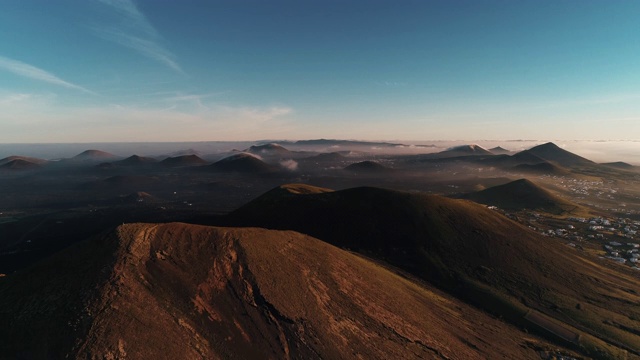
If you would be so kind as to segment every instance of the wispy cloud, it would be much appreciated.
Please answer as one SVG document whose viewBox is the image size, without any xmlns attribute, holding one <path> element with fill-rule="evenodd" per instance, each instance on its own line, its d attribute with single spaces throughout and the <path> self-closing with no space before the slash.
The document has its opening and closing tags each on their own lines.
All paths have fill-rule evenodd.
<svg viewBox="0 0 640 360">
<path fill-rule="evenodd" d="M 263 107 L 236 106 L 209 104 L 210 110 L 193 112 L 182 110 L 178 108 L 168 109 L 153 107 L 110 105 L 84 106 L 68 106 L 47 95 L 24 96 L 18 93 L 0 94 L 0 103 L 4 98 L 9 102 L 3 105 L 0 114 L 0 142 L 72 142 L 81 139 L 88 142 L 131 141 L 192 141 L 229 140 L 253 140 L 265 138 L 282 138 L 296 131 L 297 123 L 287 115 L 294 113 L 293 109 L 285 106 Z"/>
<path fill-rule="evenodd" d="M 138 30 L 145 33 L 150 36 L 157 37 L 158 33 L 143 14 L 142 14 L 131 0 L 98 0 L 101 2 L 111 7 L 126 19 L 126 24 L 137 29 Z"/>
<path fill-rule="evenodd" d="M 103 29 L 101 30 L 96 30 L 99 36 L 103 38 L 134 50 L 145 56 L 161 63 L 180 73 L 184 73 L 184 72 L 175 60 L 175 56 L 160 45 L 154 41 L 131 35 L 123 31 L 111 29 Z"/>
<path fill-rule="evenodd" d="M 31 94 L 19 93 L 13 93 L 9 94 L 6 94 L 0 95 L 0 105 L 12 104 L 17 103 L 28 100 L 31 98 Z"/>
<path fill-rule="evenodd" d="M 64 87 L 81 91 L 95 95 L 95 93 L 83 87 L 64 80 L 49 72 L 31 65 L 15 60 L 1 56 L 0 57 L 0 68 L 20 76 Z"/>
<path fill-rule="evenodd" d="M 247 122 L 244 125 L 248 124 L 257 125 L 266 123 L 275 119 L 292 113 L 293 109 L 289 107 L 278 106 L 274 106 L 266 108 L 242 107 L 217 106 L 215 109 L 215 115 L 224 118 L 230 118 L 237 117 Z"/>
<path fill-rule="evenodd" d="M 99 0 L 114 10 L 121 16 L 123 21 L 118 27 L 100 28 L 96 28 L 95 33 L 104 39 L 118 44 L 131 49 L 170 68 L 179 73 L 185 73 L 176 60 L 176 56 L 160 44 L 160 36 L 158 32 L 148 20 L 144 14 L 140 11 L 132 0 Z"/>
<path fill-rule="evenodd" d="M 224 94 L 224 92 L 219 92 L 215 93 L 195 94 L 185 94 L 179 93 L 172 96 L 160 99 L 160 102 L 169 104 L 173 104 L 174 107 L 178 107 L 178 106 L 189 109 L 190 108 L 195 111 L 202 112 L 210 111 L 212 109 L 212 105 L 208 99 Z"/>
<path fill-rule="evenodd" d="M 177 95 L 165 98 L 164 101 L 201 101 L 205 99 L 217 96 L 218 96 L 225 93 L 223 92 L 214 92 L 216 93 L 196 94 L 177 94 Z"/>
</svg>

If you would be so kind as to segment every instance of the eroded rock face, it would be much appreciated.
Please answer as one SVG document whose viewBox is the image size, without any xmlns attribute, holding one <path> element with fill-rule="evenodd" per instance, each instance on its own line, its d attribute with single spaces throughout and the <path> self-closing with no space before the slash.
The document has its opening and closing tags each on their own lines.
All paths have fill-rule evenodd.
<svg viewBox="0 0 640 360">
<path fill-rule="evenodd" d="M 442 357 L 454 359 L 493 358 L 507 352 L 518 358 L 536 357 L 530 342 L 543 347 L 545 343 L 506 325 L 426 285 L 395 274 L 378 264 L 299 233 L 251 228 L 219 228 L 174 223 L 123 225 L 113 232 L 80 244 L 25 272 L 0 280 L 0 303 L 6 311 L 2 315 L 14 328 L 0 330 L 4 339 L 17 340 L 1 344 L 2 356 L 37 358 L 55 357 L 120 359 L 165 358 L 177 359 L 216 358 L 425 358 Z M 37 291 L 40 287 L 50 291 L 48 298 Z M 45 285 L 56 278 L 56 290 Z M 16 298 L 24 299 L 21 305 L 11 301 Z M 34 324 L 49 324 L 48 328 Z"/>
</svg>

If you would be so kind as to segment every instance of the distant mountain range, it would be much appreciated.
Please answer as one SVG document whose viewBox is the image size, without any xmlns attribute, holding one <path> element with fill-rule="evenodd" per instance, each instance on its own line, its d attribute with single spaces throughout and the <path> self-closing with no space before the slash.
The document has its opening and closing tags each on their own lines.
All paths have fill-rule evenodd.
<svg viewBox="0 0 640 360">
<path fill-rule="evenodd" d="M 93 149 L 84 151 L 71 158 L 54 161 L 14 155 L 0 160 L 0 165 L 3 169 L 19 171 L 44 169 L 54 167 L 96 165 L 104 171 L 124 167 L 149 166 L 155 163 L 168 167 L 181 167 L 209 165 L 219 160 L 243 153 L 256 155 L 264 163 L 262 166 L 265 173 L 267 167 L 278 168 L 281 160 L 294 160 L 302 162 L 301 169 L 312 171 L 317 163 L 323 163 L 324 168 L 337 167 L 344 167 L 345 157 L 363 157 L 369 162 L 373 153 L 353 150 L 362 145 L 380 146 L 390 149 L 405 145 L 394 143 L 320 139 L 285 142 L 291 146 L 306 145 L 322 145 L 322 152 L 329 146 L 346 147 L 343 151 L 329 153 L 307 150 L 292 151 L 280 143 L 270 143 L 249 146 L 244 152 L 235 150 L 206 156 L 209 161 L 195 154 L 197 151 L 190 149 L 183 151 L 190 154 L 163 158 L 134 155 L 124 158 L 104 151 Z M 490 150 L 474 144 L 456 146 L 440 152 L 404 156 L 394 167 L 401 171 L 402 164 L 426 162 L 464 162 L 493 167 L 504 171 L 525 174 L 543 174 L 563 176 L 573 172 L 590 171 L 596 169 L 601 172 L 633 170 L 634 166 L 621 162 L 599 164 L 561 148 L 553 143 L 545 143 L 520 152 L 514 153 L 501 147 L 495 147 Z M 244 158 L 243 162 L 256 162 L 253 160 Z M 349 150 L 347 145 L 355 147 Z M 221 162 L 220 169 L 225 167 Z M 386 155 L 378 153 L 376 156 Z M 388 153 L 392 156 L 393 150 Z"/>
<path fill-rule="evenodd" d="M 401 146 L 408 147 L 410 146 L 426 148 L 432 148 L 436 145 L 410 145 L 399 143 L 383 142 L 367 141 L 349 140 L 327 139 L 311 139 L 309 140 L 287 141 L 279 141 L 276 143 L 283 145 L 315 146 L 343 146 L 347 147 L 352 146 L 367 146 L 390 147 L 397 147 Z"/>
</svg>

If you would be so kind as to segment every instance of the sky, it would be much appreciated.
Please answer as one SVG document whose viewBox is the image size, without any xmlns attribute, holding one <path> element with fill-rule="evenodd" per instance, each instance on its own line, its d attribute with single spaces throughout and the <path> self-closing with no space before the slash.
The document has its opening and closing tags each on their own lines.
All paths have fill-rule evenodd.
<svg viewBox="0 0 640 360">
<path fill-rule="evenodd" d="M 329 138 L 372 140 L 433 140 L 482 139 L 639 140 L 640 132 L 640 2 L 608 0 L 435 1 L 323 0 L 270 1 L 160 0 L 0 0 L 0 143 L 170 141 L 214 141 Z"/>
</svg>

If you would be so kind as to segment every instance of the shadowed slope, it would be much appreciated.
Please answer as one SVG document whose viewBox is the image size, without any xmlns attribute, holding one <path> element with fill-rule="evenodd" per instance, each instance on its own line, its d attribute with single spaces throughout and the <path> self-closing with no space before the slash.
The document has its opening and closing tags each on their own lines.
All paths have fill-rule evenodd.
<svg viewBox="0 0 640 360">
<path fill-rule="evenodd" d="M 91 149 L 83 152 L 77 155 L 72 158 L 73 160 L 90 161 L 103 161 L 107 159 L 112 159 L 119 158 L 115 155 L 104 151 Z"/>
<path fill-rule="evenodd" d="M 152 164 L 157 162 L 157 160 L 153 158 L 148 157 L 144 157 L 136 155 L 133 155 L 125 159 L 119 161 L 113 162 L 114 165 L 123 166 L 135 166 Z"/>
<path fill-rule="evenodd" d="M 553 143 L 549 142 L 518 153 L 521 157 L 524 154 L 534 155 L 545 160 L 557 163 L 562 166 L 571 167 L 589 165 L 594 165 L 595 163 L 587 159 L 563 149 Z"/>
<path fill-rule="evenodd" d="M 511 160 L 515 163 L 520 164 L 529 164 L 531 164 L 530 165 L 547 162 L 543 158 L 531 152 L 526 151 L 522 151 L 511 156 Z"/>
<path fill-rule="evenodd" d="M 208 164 L 208 162 L 196 155 L 181 155 L 183 156 L 169 157 L 161 161 L 160 164 L 164 166 L 173 167 L 199 166 Z"/>
<path fill-rule="evenodd" d="M 3 165 L 15 160 L 20 160 L 35 164 L 44 164 L 48 162 L 48 161 L 43 159 L 25 156 L 22 156 L 14 155 L 12 156 L 6 157 L 2 159 L 0 159 L 0 165 Z"/>
<path fill-rule="evenodd" d="M 489 149 L 490 152 L 496 155 L 500 155 L 511 154 L 512 152 L 499 146 Z"/>
<path fill-rule="evenodd" d="M 309 161 L 328 162 L 339 161 L 343 161 L 347 159 L 348 158 L 339 152 L 331 152 L 329 153 L 323 153 L 302 159 L 302 160 Z"/>
<path fill-rule="evenodd" d="M 438 153 L 430 154 L 429 153 L 429 157 L 440 158 L 458 157 L 467 156 L 494 155 L 493 153 L 486 149 L 478 145 L 472 144 L 470 145 L 463 145 L 454 147 Z"/>
<path fill-rule="evenodd" d="M 559 214 L 576 211 L 582 209 L 579 205 L 571 202 L 551 193 L 527 179 L 521 179 L 506 184 L 493 187 L 477 192 L 465 195 L 464 198 L 488 205 L 496 206 L 501 208 L 513 210 L 528 209 L 542 211 L 554 214 Z"/>
<path fill-rule="evenodd" d="M 394 170 L 377 162 L 368 160 L 351 164 L 344 168 L 344 170 L 352 172 L 371 173 L 381 173 L 390 172 Z"/>
<path fill-rule="evenodd" d="M 31 170 L 41 168 L 42 166 L 41 164 L 22 159 L 15 159 L 0 165 L 0 169 L 7 170 Z"/>
<path fill-rule="evenodd" d="M 545 161 L 540 163 L 534 164 L 529 164 L 525 163 L 514 166 L 512 170 L 521 172 L 525 173 L 536 174 L 559 175 L 568 175 L 570 172 L 558 166 Z"/>
<path fill-rule="evenodd" d="M 539 326 L 524 318 L 531 309 L 543 312 L 572 329 L 569 333 L 580 334 L 580 340 L 563 338 L 574 343 L 591 356 L 614 356 L 621 353 L 620 349 L 606 344 L 606 341 L 639 353 L 640 334 L 604 322 L 612 317 L 629 329 L 635 329 L 635 319 L 640 318 L 640 294 L 637 289 L 638 276 L 628 269 L 613 270 L 553 240 L 545 238 L 495 211 L 468 201 L 372 188 L 356 188 L 347 190 L 315 194 L 283 197 L 278 200 L 259 198 L 231 214 L 230 223 L 279 229 L 291 229 L 382 259 L 431 281 L 449 291 L 527 328 Z"/>
<path fill-rule="evenodd" d="M 496 358 L 506 353 L 515 358 L 537 358 L 531 346 L 550 348 L 546 344 L 435 290 L 397 275 L 376 264 L 315 239 L 297 233 L 250 229 L 217 228 L 173 223 L 160 225 L 142 224 L 123 225 L 113 232 L 77 245 L 25 272 L 0 280 L 0 318 L 6 326 L 0 327 L 0 358 L 123 358 L 142 359 L 243 358 L 311 359 L 318 358 L 432 358 L 467 359 Z"/>
<path fill-rule="evenodd" d="M 247 152 L 260 155 L 277 155 L 282 156 L 287 155 L 291 152 L 283 146 L 273 143 L 261 145 L 256 145 L 252 146 L 246 150 Z"/>
<path fill-rule="evenodd" d="M 604 163 L 600 164 L 602 165 L 615 168 L 628 169 L 632 169 L 635 167 L 634 166 L 628 163 L 619 161 L 618 162 L 614 162 Z"/>
<path fill-rule="evenodd" d="M 266 163 L 253 155 L 245 153 L 241 153 L 230 156 L 216 162 L 208 167 L 209 169 L 217 171 L 226 172 L 249 173 L 262 174 L 276 171 L 276 168 Z"/>
</svg>

